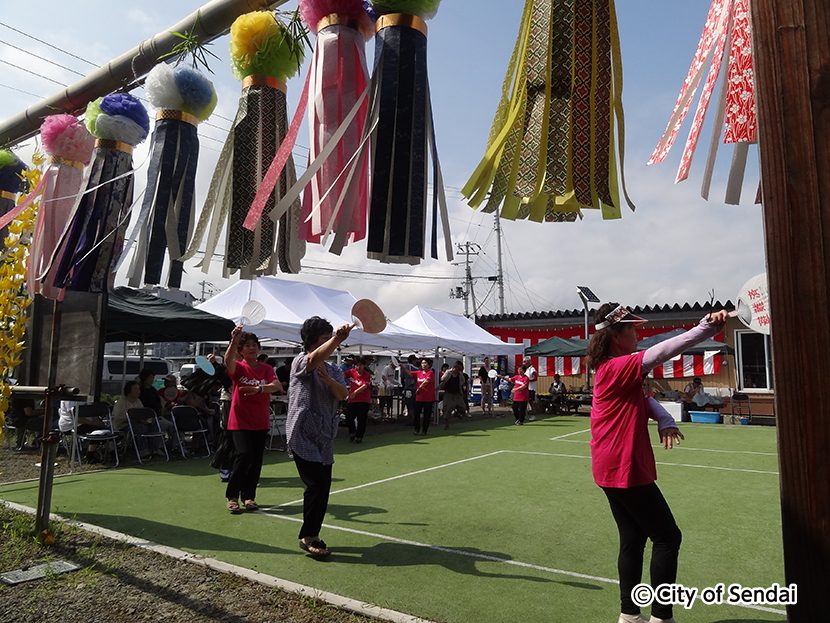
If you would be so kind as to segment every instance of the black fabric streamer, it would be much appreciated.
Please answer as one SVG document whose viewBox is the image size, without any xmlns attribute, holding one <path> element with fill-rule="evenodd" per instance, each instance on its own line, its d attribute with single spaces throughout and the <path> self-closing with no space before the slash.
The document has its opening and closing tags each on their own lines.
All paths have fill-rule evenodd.
<svg viewBox="0 0 830 623">
<path fill-rule="evenodd" d="M 195 196 L 195 180 L 199 149 L 197 128 L 190 123 L 176 119 L 159 119 L 156 123 L 153 139 L 153 153 L 148 174 L 148 184 L 142 209 L 152 205 L 152 215 L 149 227 L 150 239 L 147 254 L 144 283 L 155 285 L 160 283 L 165 251 L 169 251 L 171 261 L 167 284 L 168 288 L 180 288 L 184 264 L 178 260 L 187 248 Z M 178 250 L 168 249 L 167 224 L 171 217 L 175 219 Z M 169 214 L 178 207 L 178 214 Z"/>
<path fill-rule="evenodd" d="M 55 275 L 54 287 L 87 292 L 109 292 L 113 288 L 115 275 L 112 269 L 120 254 L 127 223 L 125 216 L 133 201 L 133 176 L 118 177 L 132 170 L 132 155 L 113 147 L 97 146 L 94 151 L 91 171 L 87 188 L 103 185 L 93 191 L 85 193 L 79 204 L 69 227 L 65 253 L 62 258 Z"/>
<path fill-rule="evenodd" d="M 387 262 L 412 262 L 424 257 L 426 225 L 426 187 L 428 160 L 429 91 L 427 81 L 427 37 L 418 30 L 407 26 L 389 26 L 381 29 L 376 36 L 376 57 L 380 59 L 377 65 L 375 79 L 379 81 L 378 123 L 373 139 L 372 186 L 367 248 L 370 255 Z M 437 255 L 437 241 L 433 244 Z"/>
</svg>

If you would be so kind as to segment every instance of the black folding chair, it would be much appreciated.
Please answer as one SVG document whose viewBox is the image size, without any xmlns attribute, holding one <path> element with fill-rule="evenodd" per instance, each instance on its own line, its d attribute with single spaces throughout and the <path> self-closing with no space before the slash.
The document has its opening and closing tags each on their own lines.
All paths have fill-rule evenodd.
<svg viewBox="0 0 830 623">
<path fill-rule="evenodd" d="M 741 418 L 746 417 L 750 423 L 752 418 L 750 399 L 750 395 L 743 393 L 736 392 L 732 394 L 730 404 L 731 406 L 730 411 L 731 415 L 739 415 Z"/>
<path fill-rule="evenodd" d="M 127 418 L 130 434 L 139 463 L 143 463 L 138 445 L 138 438 L 145 439 L 160 439 L 167 460 L 169 461 L 169 455 L 164 440 L 165 434 L 162 430 L 158 417 L 155 411 L 149 408 L 141 407 L 143 408 L 132 408 L 127 411 Z M 149 432 L 140 433 L 136 435 L 133 425 L 133 420 L 138 421 L 152 420 L 155 425 L 155 431 L 151 423 Z"/>
<path fill-rule="evenodd" d="M 205 445 L 206 451 L 205 457 L 209 457 L 211 453 L 208 437 L 208 429 L 204 424 L 196 408 L 190 406 L 182 405 L 171 408 L 171 417 L 178 440 L 180 450 L 183 458 L 186 458 L 184 446 L 185 442 L 185 433 L 190 433 L 192 438 L 201 433 Z"/>
</svg>

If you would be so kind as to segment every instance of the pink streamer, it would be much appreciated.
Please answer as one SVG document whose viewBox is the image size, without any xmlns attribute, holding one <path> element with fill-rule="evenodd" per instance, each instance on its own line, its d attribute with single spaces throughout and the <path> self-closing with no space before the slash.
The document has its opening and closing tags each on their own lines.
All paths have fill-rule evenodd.
<svg viewBox="0 0 830 623">
<path fill-rule="evenodd" d="M 33 203 L 41 192 L 45 184 L 46 176 L 43 176 L 34 189 L 14 208 L 0 218 L 0 229 L 2 229 L 10 223 L 20 214 Z"/>
</svg>

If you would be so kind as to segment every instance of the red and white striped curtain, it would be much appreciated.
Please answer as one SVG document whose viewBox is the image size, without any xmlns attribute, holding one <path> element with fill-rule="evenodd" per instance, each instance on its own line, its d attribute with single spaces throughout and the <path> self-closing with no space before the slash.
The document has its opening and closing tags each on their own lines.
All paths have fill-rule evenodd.
<svg viewBox="0 0 830 623">
<path fill-rule="evenodd" d="M 715 352 L 710 352 L 703 355 L 682 355 L 675 358 L 652 370 L 648 377 L 657 378 L 678 378 L 699 376 L 715 374 L 719 374 L 721 367 L 722 357 L 721 353 Z"/>
<path fill-rule="evenodd" d="M 570 376 L 585 373 L 585 369 L 584 358 L 578 357 L 540 357 L 537 372 L 538 376 L 552 376 L 555 374 L 562 376 Z"/>
</svg>

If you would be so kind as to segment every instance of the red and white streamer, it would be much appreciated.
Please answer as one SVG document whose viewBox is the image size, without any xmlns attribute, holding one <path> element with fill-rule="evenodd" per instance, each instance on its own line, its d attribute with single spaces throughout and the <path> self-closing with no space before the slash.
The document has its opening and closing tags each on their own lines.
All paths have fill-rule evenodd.
<svg viewBox="0 0 830 623">
<path fill-rule="evenodd" d="M 722 354 L 718 352 L 709 352 L 704 355 L 681 355 L 652 370 L 648 377 L 655 378 L 679 378 L 701 376 L 706 375 L 719 374 L 722 361 Z"/>
<path fill-rule="evenodd" d="M 573 376 L 585 373 L 585 367 L 584 358 L 578 357 L 539 357 L 538 376 L 552 376 L 555 374 L 562 376 Z"/>
</svg>

